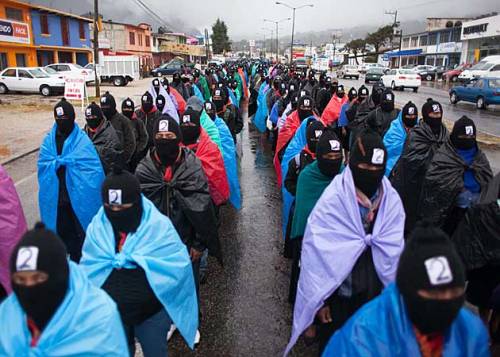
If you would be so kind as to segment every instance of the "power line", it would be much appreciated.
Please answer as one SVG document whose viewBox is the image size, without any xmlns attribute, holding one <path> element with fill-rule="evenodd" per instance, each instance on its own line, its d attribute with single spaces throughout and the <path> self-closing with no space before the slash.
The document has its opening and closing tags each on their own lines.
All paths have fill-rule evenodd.
<svg viewBox="0 0 500 357">
<path fill-rule="evenodd" d="M 135 3 L 140 7 L 149 15 L 156 19 L 156 21 L 160 23 L 162 25 L 167 27 L 167 28 L 171 27 L 165 20 L 158 15 L 158 12 L 152 9 L 142 0 L 134 0 Z"/>
</svg>

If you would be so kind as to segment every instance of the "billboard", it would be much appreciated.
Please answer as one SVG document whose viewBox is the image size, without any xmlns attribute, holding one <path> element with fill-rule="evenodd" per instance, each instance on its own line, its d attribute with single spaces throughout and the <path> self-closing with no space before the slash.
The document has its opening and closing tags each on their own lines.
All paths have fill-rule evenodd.
<svg viewBox="0 0 500 357">
<path fill-rule="evenodd" d="M 29 26 L 27 23 L 12 21 L 10 20 L 0 19 L 0 41 L 26 44 L 30 44 L 30 39 Z"/>
</svg>

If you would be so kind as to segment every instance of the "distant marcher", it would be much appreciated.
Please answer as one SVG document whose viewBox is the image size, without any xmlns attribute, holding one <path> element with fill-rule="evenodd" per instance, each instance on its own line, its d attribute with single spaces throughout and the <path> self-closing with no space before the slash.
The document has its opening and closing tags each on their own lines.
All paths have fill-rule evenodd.
<svg viewBox="0 0 500 357">
<path fill-rule="evenodd" d="M 129 168 L 131 172 L 135 172 L 135 168 L 142 158 L 148 144 L 148 134 L 143 120 L 139 120 L 135 112 L 135 106 L 133 101 L 129 97 L 122 102 L 122 114 L 128 118 L 132 127 L 135 138 L 136 144 L 136 148 L 134 153 L 129 163 Z"/>
</svg>

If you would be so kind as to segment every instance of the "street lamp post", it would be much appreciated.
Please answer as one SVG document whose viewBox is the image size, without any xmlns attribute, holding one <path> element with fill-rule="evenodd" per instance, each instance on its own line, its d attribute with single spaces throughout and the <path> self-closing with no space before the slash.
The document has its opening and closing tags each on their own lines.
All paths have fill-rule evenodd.
<svg viewBox="0 0 500 357">
<path fill-rule="evenodd" d="M 263 27 L 264 28 L 260 28 L 263 30 L 272 32 L 271 33 L 271 46 L 270 51 L 272 52 L 273 49 L 272 48 L 273 39 L 274 35 L 274 29 L 267 28 Z M 266 55 L 263 56 L 266 58 Z M 266 46 L 267 48 L 267 45 Z"/>
<path fill-rule="evenodd" d="M 314 5 L 313 4 L 309 4 L 303 5 L 296 7 L 291 6 L 283 2 L 278 1 L 274 2 L 278 5 L 282 5 L 290 9 L 292 9 L 293 13 L 292 19 L 292 32 L 291 37 L 290 56 L 290 64 L 292 63 L 293 55 L 294 33 L 295 21 L 295 14 L 296 10 L 306 7 L 314 7 Z"/>
<path fill-rule="evenodd" d="M 277 21 L 265 19 L 262 21 L 267 22 L 274 23 L 276 27 L 276 61 L 278 61 L 279 51 L 279 23 L 283 22 L 284 21 L 288 21 L 292 19 L 290 18 L 285 18 Z"/>
</svg>

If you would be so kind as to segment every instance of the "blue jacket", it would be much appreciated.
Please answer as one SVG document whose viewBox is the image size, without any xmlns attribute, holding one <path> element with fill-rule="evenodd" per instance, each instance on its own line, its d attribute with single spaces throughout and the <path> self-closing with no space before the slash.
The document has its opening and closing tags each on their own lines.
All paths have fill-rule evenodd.
<svg viewBox="0 0 500 357">
<path fill-rule="evenodd" d="M 223 159 L 230 189 L 230 197 L 229 199 L 234 208 L 238 210 L 241 208 L 241 195 L 238 174 L 236 154 L 236 147 L 231 133 L 227 125 L 222 118 L 216 117 L 214 122 L 218 129 L 221 142 Z"/>
<path fill-rule="evenodd" d="M 103 208 L 101 208 L 88 227 L 80 264 L 91 280 L 96 286 L 102 286 L 114 268 L 134 269 L 136 265 L 140 266 L 145 272 L 149 283 L 158 300 L 160 301 L 190 347 L 193 348 L 196 331 L 198 327 L 198 306 L 191 261 L 186 247 L 182 242 L 170 220 L 159 212 L 152 202 L 142 196 L 143 214 L 141 222 L 136 232 L 128 235 L 120 253 L 115 253 L 115 240 L 112 226 L 106 216 Z"/>
<path fill-rule="evenodd" d="M 344 127 L 348 125 L 349 123 L 346 113 L 347 109 L 351 108 L 350 107 L 350 103 L 348 102 L 346 102 L 346 103 L 342 105 L 338 121 L 338 127 Z"/>
<path fill-rule="evenodd" d="M 268 114 L 268 110 L 266 99 L 266 94 L 269 89 L 269 85 L 265 82 L 261 84 L 259 89 L 257 101 L 257 110 L 253 117 L 252 121 L 259 131 L 262 133 L 266 131 L 266 121 Z"/>
<path fill-rule="evenodd" d="M 70 266 L 69 283 L 68 290 L 64 299 L 43 331 L 36 346 L 30 348 L 31 336 L 27 324 L 26 316 L 15 294 L 11 294 L 0 306 L 0 324 L 2 328 L 0 335 L 0 356 L 33 357 L 49 356 L 54 357 L 96 357 L 100 356 L 129 357 L 128 347 L 119 313 L 115 303 L 105 292 L 91 284 L 78 266 L 74 262 L 69 262 Z"/>
<path fill-rule="evenodd" d="M 75 124 L 74 129 L 64 143 L 61 155 L 57 155 L 56 140 L 56 123 L 41 144 L 38 165 L 39 205 L 42 220 L 49 229 L 56 231 L 59 188 L 57 173 L 58 168 L 62 165 L 66 166 L 66 182 L 68 194 L 74 211 L 84 231 L 101 205 L 101 186 L 104 179 L 104 173 L 100 159 L 94 146 L 88 136 Z"/>
<path fill-rule="evenodd" d="M 396 286 L 393 282 L 385 289 L 381 295 L 365 305 L 339 330 L 332 337 L 323 353 L 323 357 L 337 356 L 354 357 L 358 356 L 362 357 L 373 356 L 415 357 L 422 356 L 415 336 L 412 324 L 407 316 L 406 307 Z M 446 334 L 443 349 L 443 357 L 490 357 L 488 335 L 482 321 L 466 308 L 462 308 Z"/>
<path fill-rule="evenodd" d="M 402 121 L 402 112 L 400 112 L 397 118 L 393 120 L 388 130 L 384 136 L 383 141 L 386 148 L 388 157 L 387 159 L 386 170 L 385 175 L 388 177 L 401 156 L 407 136 L 406 130 Z"/>
</svg>

